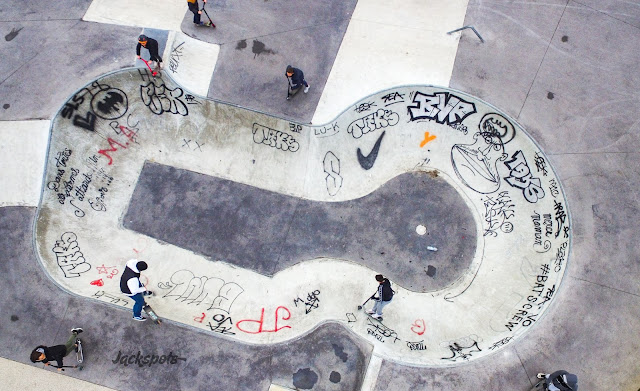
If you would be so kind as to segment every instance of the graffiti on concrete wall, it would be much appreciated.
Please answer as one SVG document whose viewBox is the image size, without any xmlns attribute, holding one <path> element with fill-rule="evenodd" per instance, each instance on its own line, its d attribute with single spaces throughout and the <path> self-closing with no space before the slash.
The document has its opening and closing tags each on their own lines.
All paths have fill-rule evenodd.
<svg viewBox="0 0 640 391">
<path fill-rule="evenodd" d="M 212 274 L 206 266 L 152 269 L 160 307 L 179 308 L 174 314 L 201 329 L 251 343 L 282 342 L 309 330 L 334 315 L 368 341 L 413 362 L 446 365 L 468 361 L 504 347 L 537 321 L 557 296 L 570 249 L 571 223 L 566 199 L 549 160 L 517 123 L 479 100 L 447 88 L 425 87 L 401 87 L 375 94 L 351 106 L 337 118 L 324 125 L 301 124 L 254 113 L 228 130 L 213 117 L 220 112 L 239 118 L 243 110 L 234 106 L 215 111 L 208 100 L 191 95 L 168 79 L 153 78 L 145 68 L 127 73 L 123 81 L 110 75 L 86 86 L 65 102 L 53 125 L 64 127 L 52 133 L 43 201 L 56 219 L 57 231 L 46 225 L 41 231 L 50 235 L 38 245 L 60 280 L 78 285 L 103 302 L 129 307 L 131 299 L 112 292 L 122 271 L 114 257 L 102 259 L 92 241 L 111 239 L 86 236 L 93 224 L 117 221 L 136 182 L 140 161 L 164 159 L 206 175 L 218 175 L 247 184 L 256 179 L 260 169 L 272 169 L 279 175 L 289 168 L 304 167 L 273 186 L 275 190 L 325 202 L 338 202 L 367 196 L 395 176 L 414 170 L 432 176 L 435 181 L 446 181 L 464 196 L 464 201 L 477 214 L 477 249 L 472 268 L 447 289 L 424 296 L 434 307 L 455 306 L 483 289 L 486 276 L 476 270 L 499 270 L 500 264 L 482 254 L 509 254 L 500 259 L 506 265 L 513 257 L 526 263 L 517 277 L 523 287 L 511 288 L 514 292 L 491 292 L 507 303 L 495 311 L 490 332 L 444 341 L 437 329 L 441 326 L 431 312 L 414 313 L 394 304 L 385 322 L 372 319 L 336 299 L 336 294 L 318 285 L 280 291 L 247 286 L 246 274 L 220 262 Z M 176 41 L 170 53 L 167 72 L 182 72 L 186 42 Z M 114 363 L 139 367 L 147 354 L 119 351 Z M 443 275 L 428 259 L 417 274 L 428 280 Z M 408 231 L 412 238 L 433 240 L 434 234 L 417 237 L 414 222 Z M 392 258 L 391 250 L 381 247 L 375 256 Z M 366 253 L 347 261 L 368 262 Z M 245 139 L 229 143 L 232 132 Z M 447 335 L 469 335 L 469 330 L 456 331 Z M 444 247 L 439 246 L 433 257 L 442 256 Z M 182 361 L 170 352 L 164 359 Z M 232 159 L 235 147 L 243 159 Z M 416 290 L 405 293 L 407 297 L 422 294 Z M 343 259 L 319 259 L 339 264 Z M 266 166 L 255 163 L 273 158 Z M 340 272 L 333 276 L 342 283 Z M 149 246 L 158 246 L 150 237 Z M 401 190 L 393 196 L 405 197 Z M 157 248 L 144 254 L 157 254 Z"/>
<path fill-rule="evenodd" d="M 411 121 L 423 119 L 433 120 L 440 124 L 445 124 L 449 125 L 462 122 L 468 116 L 476 112 L 476 108 L 474 103 L 468 102 L 457 96 L 451 93 L 445 92 L 440 92 L 433 94 L 425 94 L 420 92 L 416 92 L 413 97 L 412 105 L 407 107 L 409 111 Z"/>
<path fill-rule="evenodd" d="M 85 259 L 83 254 L 80 250 L 77 240 L 77 235 L 72 232 L 66 232 L 61 235 L 60 240 L 57 240 L 52 250 L 56 257 L 58 265 L 66 278 L 80 277 L 81 274 L 90 270 L 91 266 Z"/>
<path fill-rule="evenodd" d="M 217 277 L 196 276 L 192 271 L 183 269 L 172 274 L 168 281 L 164 282 L 158 283 L 158 287 L 165 291 L 162 296 L 164 298 L 172 298 L 175 300 L 188 305 L 202 305 L 208 310 L 220 310 L 229 313 L 234 302 L 244 290 L 241 286 L 234 282 L 226 282 L 222 279 Z"/>
<path fill-rule="evenodd" d="M 252 128 L 253 134 L 253 141 L 257 144 L 262 144 L 284 151 L 295 152 L 299 150 L 299 145 L 294 137 L 282 131 L 277 130 L 255 123 L 254 123 Z"/>
<path fill-rule="evenodd" d="M 353 136 L 353 138 L 358 139 L 364 135 L 377 130 L 397 125 L 399 121 L 399 114 L 389 109 L 382 109 L 382 108 L 365 116 L 355 120 L 347 127 L 347 132 Z"/>
</svg>

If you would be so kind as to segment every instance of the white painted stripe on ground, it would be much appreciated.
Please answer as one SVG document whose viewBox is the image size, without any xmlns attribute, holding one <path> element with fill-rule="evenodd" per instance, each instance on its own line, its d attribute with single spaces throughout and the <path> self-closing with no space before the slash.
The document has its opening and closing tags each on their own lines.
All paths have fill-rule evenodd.
<svg viewBox="0 0 640 391">
<path fill-rule="evenodd" d="M 268 391 L 293 391 L 293 389 L 273 384 L 271 384 Z"/>
<path fill-rule="evenodd" d="M 381 358 L 374 354 L 372 354 L 369 364 L 367 368 L 361 389 L 361 391 L 373 391 L 375 388 L 379 374 L 382 362 L 382 358 Z"/>
<path fill-rule="evenodd" d="M 38 206 L 40 196 L 50 124 L 50 120 L 36 120 L 32 121 L 8 121 L 0 122 L 0 168 L 0 207 L 9 206 Z"/>
<path fill-rule="evenodd" d="M 49 390 L 82 391 L 115 391 L 115 390 L 82 380 L 77 379 L 60 373 L 54 369 L 42 369 L 43 364 L 34 365 L 32 366 L 1 358 L 0 359 L 0 369 L 2 390 L 40 390 L 44 391 Z M 73 369 L 67 369 L 67 371 L 76 371 Z"/>
<path fill-rule="evenodd" d="M 312 121 L 315 124 L 327 123 L 336 117 L 339 112 L 363 97 L 387 88 L 410 84 L 428 84 L 449 86 L 460 34 L 447 35 L 446 32 L 461 27 L 464 22 L 468 0 L 433 1 L 417 0 L 369 0 L 358 2 L 333 66 Z"/>
<path fill-rule="evenodd" d="M 220 46 L 191 38 L 183 33 L 171 31 L 168 36 L 166 48 L 163 56 L 164 62 L 164 72 L 168 74 L 186 89 L 199 95 L 203 96 L 207 96 L 208 91 L 220 50 Z"/>
<path fill-rule="evenodd" d="M 93 0 L 82 20 L 102 23 L 151 28 L 169 30 L 180 31 L 181 24 L 188 9 L 185 1 L 159 0 Z"/>
</svg>

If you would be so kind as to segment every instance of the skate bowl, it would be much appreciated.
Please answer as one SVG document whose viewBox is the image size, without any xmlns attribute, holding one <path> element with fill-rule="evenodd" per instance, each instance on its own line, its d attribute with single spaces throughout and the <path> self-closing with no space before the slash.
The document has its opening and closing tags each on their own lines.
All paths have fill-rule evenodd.
<svg viewBox="0 0 640 391">
<path fill-rule="evenodd" d="M 75 294 L 130 309 L 133 303 L 119 291 L 119 279 L 126 261 L 135 257 L 150 264 L 142 279 L 157 295 L 148 300 L 161 317 L 210 332 L 212 336 L 253 344 L 275 344 L 299 338 L 325 322 L 338 322 L 373 345 L 375 355 L 407 364 L 423 366 L 451 366 L 483 357 L 511 344 L 537 322 L 549 308 L 561 284 L 567 264 L 571 240 L 570 216 L 562 186 L 543 152 L 523 128 L 499 110 L 470 95 L 447 88 L 422 85 L 397 87 L 363 98 L 325 125 L 302 124 L 197 96 L 164 75 L 154 78 L 144 69 L 125 69 L 103 76 L 68 98 L 52 122 L 43 190 L 35 226 L 36 247 L 42 264 L 56 284 Z M 373 294 L 378 272 L 390 278 L 396 293 L 381 322 L 373 320 L 356 307 Z"/>
</svg>

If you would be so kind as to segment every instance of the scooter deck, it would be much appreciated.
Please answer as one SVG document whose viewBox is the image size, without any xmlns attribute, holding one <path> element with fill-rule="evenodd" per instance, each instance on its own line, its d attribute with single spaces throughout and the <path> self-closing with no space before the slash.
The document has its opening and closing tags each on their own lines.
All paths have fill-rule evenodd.
<svg viewBox="0 0 640 391">
<path fill-rule="evenodd" d="M 77 343 L 76 352 L 76 357 L 78 365 L 77 366 L 78 369 L 81 370 L 83 369 L 83 363 L 84 359 L 83 352 L 82 342 L 80 338 L 76 338 L 76 345 Z"/>
</svg>

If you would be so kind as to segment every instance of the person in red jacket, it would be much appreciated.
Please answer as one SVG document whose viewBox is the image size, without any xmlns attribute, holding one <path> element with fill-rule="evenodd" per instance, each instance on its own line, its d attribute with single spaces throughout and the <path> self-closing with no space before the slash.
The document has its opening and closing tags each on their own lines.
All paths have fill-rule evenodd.
<svg viewBox="0 0 640 391">
<path fill-rule="evenodd" d="M 30 358 L 33 363 L 39 362 L 43 362 L 45 366 L 49 366 L 51 361 L 57 361 L 58 372 L 63 370 L 63 358 L 67 356 L 72 351 L 74 351 L 77 346 L 75 342 L 77 337 L 84 330 L 81 328 L 71 328 L 71 335 L 64 345 L 57 345 L 49 347 L 42 345 L 37 346 L 31 353 Z"/>
<path fill-rule="evenodd" d="M 142 47 L 146 48 L 149 52 L 150 60 L 151 64 L 149 65 L 152 69 L 156 66 L 162 69 L 162 58 L 160 57 L 158 52 L 159 48 L 158 42 L 155 39 L 147 37 L 147 36 L 143 34 L 138 37 L 138 43 L 136 49 L 137 58 L 141 59 L 141 49 Z"/>
</svg>

